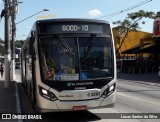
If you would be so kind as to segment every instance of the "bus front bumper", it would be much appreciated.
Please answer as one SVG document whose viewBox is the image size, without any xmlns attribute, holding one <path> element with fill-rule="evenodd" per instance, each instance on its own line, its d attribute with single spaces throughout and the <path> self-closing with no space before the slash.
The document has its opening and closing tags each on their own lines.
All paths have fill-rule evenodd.
<svg viewBox="0 0 160 122">
<path fill-rule="evenodd" d="M 100 97 L 99 99 L 88 100 L 78 101 L 58 101 L 60 100 L 52 101 L 48 100 L 40 95 L 38 93 L 37 100 L 37 105 L 39 112 L 48 112 L 65 111 L 74 111 L 76 107 L 80 109 L 77 110 L 84 110 L 100 108 L 106 108 L 104 107 L 109 108 L 114 107 L 116 98 L 115 92 L 117 91 L 114 91 L 111 95 L 105 98 Z"/>
</svg>

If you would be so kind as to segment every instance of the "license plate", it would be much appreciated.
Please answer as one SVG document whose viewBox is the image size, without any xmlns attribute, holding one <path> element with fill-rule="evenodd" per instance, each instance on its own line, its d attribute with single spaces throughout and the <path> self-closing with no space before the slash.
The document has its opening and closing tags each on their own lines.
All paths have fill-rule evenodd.
<svg viewBox="0 0 160 122">
<path fill-rule="evenodd" d="M 85 105 L 83 106 L 73 106 L 73 110 L 76 110 L 74 111 L 79 110 L 86 110 L 87 108 Z"/>
</svg>

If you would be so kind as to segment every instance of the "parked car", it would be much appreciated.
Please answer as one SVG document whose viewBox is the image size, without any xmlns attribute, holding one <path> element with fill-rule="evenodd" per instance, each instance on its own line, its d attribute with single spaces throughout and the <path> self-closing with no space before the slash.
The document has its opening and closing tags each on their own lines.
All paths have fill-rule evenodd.
<svg viewBox="0 0 160 122">
<path fill-rule="evenodd" d="M 15 65 L 15 69 L 20 69 L 20 62 L 16 62 Z"/>
</svg>

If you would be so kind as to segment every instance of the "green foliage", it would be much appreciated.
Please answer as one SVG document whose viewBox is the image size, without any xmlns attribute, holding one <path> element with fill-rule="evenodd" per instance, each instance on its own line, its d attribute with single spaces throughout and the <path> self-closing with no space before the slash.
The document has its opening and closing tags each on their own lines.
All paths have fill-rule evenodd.
<svg viewBox="0 0 160 122">
<path fill-rule="evenodd" d="M 0 55 L 4 55 L 5 47 L 5 43 L 0 37 Z M 15 41 L 15 48 L 21 48 L 23 46 L 24 40 L 19 40 Z"/>
<path fill-rule="evenodd" d="M 142 10 L 137 11 L 139 12 L 129 13 L 128 12 L 127 16 L 123 21 L 119 20 L 115 22 L 112 23 L 118 25 L 121 29 L 121 30 L 129 28 L 127 29 L 131 29 L 136 30 L 140 29 L 139 24 L 141 22 L 141 24 L 145 24 L 145 21 L 140 22 L 142 21 L 139 20 L 142 20 L 144 18 L 154 19 L 156 16 L 156 14 L 154 12 L 150 11 L 150 12 Z"/>
<path fill-rule="evenodd" d="M 138 18 L 140 18 L 138 19 L 147 18 L 153 19 L 157 16 L 156 15 L 154 12 L 150 11 L 150 12 L 142 10 L 138 10 L 140 11 L 134 13 L 130 13 L 126 14 L 128 15 L 128 18 L 132 19 L 130 20 L 134 20 Z"/>
<path fill-rule="evenodd" d="M 4 42 L 0 37 L 0 55 L 4 55 Z"/>
<path fill-rule="evenodd" d="M 15 47 L 20 48 L 22 48 L 24 41 L 25 40 L 16 40 L 15 43 Z"/>
</svg>

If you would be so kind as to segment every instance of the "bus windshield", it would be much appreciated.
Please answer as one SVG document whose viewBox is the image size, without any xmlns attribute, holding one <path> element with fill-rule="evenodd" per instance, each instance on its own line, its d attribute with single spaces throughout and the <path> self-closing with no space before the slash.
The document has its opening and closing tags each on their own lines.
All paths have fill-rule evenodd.
<svg viewBox="0 0 160 122">
<path fill-rule="evenodd" d="M 111 39 L 110 37 L 96 37 L 96 35 L 94 35 L 90 37 L 64 37 L 57 35 L 56 36 L 44 38 L 40 38 L 39 42 L 40 52 L 40 59 L 41 72 L 42 80 L 63 81 L 93 80 L 96 79 L 103 79 L 107 77 L 112 77 L 113 62 L 112 58 Z"/>
</svg>

